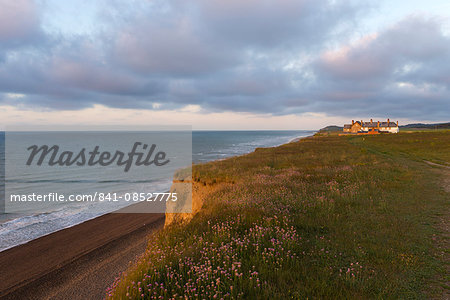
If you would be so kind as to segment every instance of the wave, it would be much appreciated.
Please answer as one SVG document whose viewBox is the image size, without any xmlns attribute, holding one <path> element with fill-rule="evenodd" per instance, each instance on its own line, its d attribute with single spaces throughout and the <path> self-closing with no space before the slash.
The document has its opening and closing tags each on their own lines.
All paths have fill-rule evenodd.
<svg viewBox="0 0 450 300">
<path fill-rule="evenodd" d="M 2 251 L 28 242 L 32 240 L 78 224 L 101 215 L 101 213 L 91 213 L 87 212 L 82 209 L 76 210 L 70 209 L 63 209 L 58 211 L 46 213 L 22 216 L 4 223 L 0 224 L 0 251 Z"/>
</svg>

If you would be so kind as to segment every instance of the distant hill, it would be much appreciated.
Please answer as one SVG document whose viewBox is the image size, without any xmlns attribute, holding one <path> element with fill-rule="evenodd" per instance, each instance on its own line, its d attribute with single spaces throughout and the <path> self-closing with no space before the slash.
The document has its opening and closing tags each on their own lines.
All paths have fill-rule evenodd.
<svg viewBox="0 0 450 300">
<path fill-rule="evenodd" d="M 319 130 L 319 132 L 329 132 L 342 131 L 343 129 L 344 128 L 339 126 L 333 125 L 329 125 L 331 126 L 327 126 Z"/>
<path fill-rule="evenodd" d="M 427 124 L 419 123 L 411 124 L 399 126 L 400 130 L 401 128 L 408 129 L 414 128 L 419 129 L 450 129 L 450 122 L 445 123 Z"/>
</svg>

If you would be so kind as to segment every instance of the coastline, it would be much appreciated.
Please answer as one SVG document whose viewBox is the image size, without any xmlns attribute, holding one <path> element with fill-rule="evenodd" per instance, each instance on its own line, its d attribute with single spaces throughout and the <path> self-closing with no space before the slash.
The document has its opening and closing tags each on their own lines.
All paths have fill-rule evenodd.
<svg viewBox="0 0 450 300">
<path fill-rule="evenodd" d="M 80 267 L 87 277 L 92 270 L 102 266 L 100 262 L 92 262 L 92 258 L 101 256 L 105 258 L 120 254 L 121 262 L 115 262 L 116 266 L 112 274 L 103 274 L 101 288 L 96 284 L 91 284 L 95 291 L 85 287 L 91 293 L 104 295 L 106 289 L 120 273 L 126 270 L 130 261 L 133 261 L 145 251 L 148 235 L 163 228 L 165 218 L 164 214 L 134 214 L 108 213 L 40 237 L 25 243 L 12 247 L 0 252 L 0 268 L 5 271 L 0 279 L 0 298 L 13 299 L 18 297 L 36 299 L 47 295 L 70 282 L 71 278 L 61 279 L 61 274 L 70 273 L 74 267 Z M 274 147 L 296 142 L 312 135 L 297 137 Z M 135 251 L 121 249 L 130 241 L 137 246 Z M 216 160 L 225 160 L 255 152 L 257 147 L 251 152 Z M 72 284 L 70 288 L 65 288 L 66 292 L 75 288 Z M 98 275 L 93 278 L 98 281 Z M 86 267 L 90 271 L 83 271 Z"/>
<path fill-rule="evenodd" d="M 279 146 L 286 145 L 292 143 L 298 142 L 303 139 L 310 138 L 308 137 L 312 137 L 319 131 L 313 131 L 315 132 L 311 132 L 311 134 L 304 136 L 300 136 L 293 138 L 292 138 L 286 142 L 285 142 L 271 146 L 261 147 L 255 147 L 252 151 L 244 153 L 234 155 L 221 158 L 211 159 L 213 160 L 199 162 L 193 164 L 206 164 L 217 161 L 224 161 L 224 160 L 236 158 L 250 154 L 256 151 L 258 150 L 256 149 L 272 148 L 281 147 Z"/>
</svg>

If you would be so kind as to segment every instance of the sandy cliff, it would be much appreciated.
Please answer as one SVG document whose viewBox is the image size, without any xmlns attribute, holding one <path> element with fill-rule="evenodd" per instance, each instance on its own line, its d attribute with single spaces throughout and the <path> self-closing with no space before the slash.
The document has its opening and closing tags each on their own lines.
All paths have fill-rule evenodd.
<svg viewBox="0 0 450 300">
<path fill-rule="evenodd" d="M 204 203 L 208 196 L 223 186 L 223 184 L 206 184 L 201 182 L 183 181 L 174 181 L 170 190 L 171 193 L 177 193 L 179 199 L 175 202 L 169 201 L 166 206 L 165 223 L 165 227 L 173 223 L 178 222 L 182 223 L 189 222 L 193 217 L 197 213 L 201 210 Z"/>
</svg>

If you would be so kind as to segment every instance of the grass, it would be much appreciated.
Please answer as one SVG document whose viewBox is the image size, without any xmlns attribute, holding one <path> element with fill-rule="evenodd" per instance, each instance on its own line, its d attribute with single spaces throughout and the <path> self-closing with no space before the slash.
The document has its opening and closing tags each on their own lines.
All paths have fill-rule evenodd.
<svg viewBox="0 0 450 300">
<path fill-rule="evenodd" d="M 141 259 L 117 279 L 107 292 L 107 297 L 114 299 L 255 298 L 265 299 L 310 298 L 415 298 L 438 297 L 439 290 L 430 289 L 432 280 L 444 274 L 443 264 L 434 254 L 433 234 L 440 234 L 436 228 L 437 216 L 448 210 L 448 195 L 438 184 L 438 175 L 422 160 L 449 163 L 450 132 L 418 133 L 371 136 L 331 136 L 309 138 L 275 148 L 259 149 L 249 155 L 193 166 L 193 178 L 197 183 L 221 186 L 205 201 L 203 210 L 186 225 L 173 225 L 153 237 L 146 252 Z"/>
</svg>

